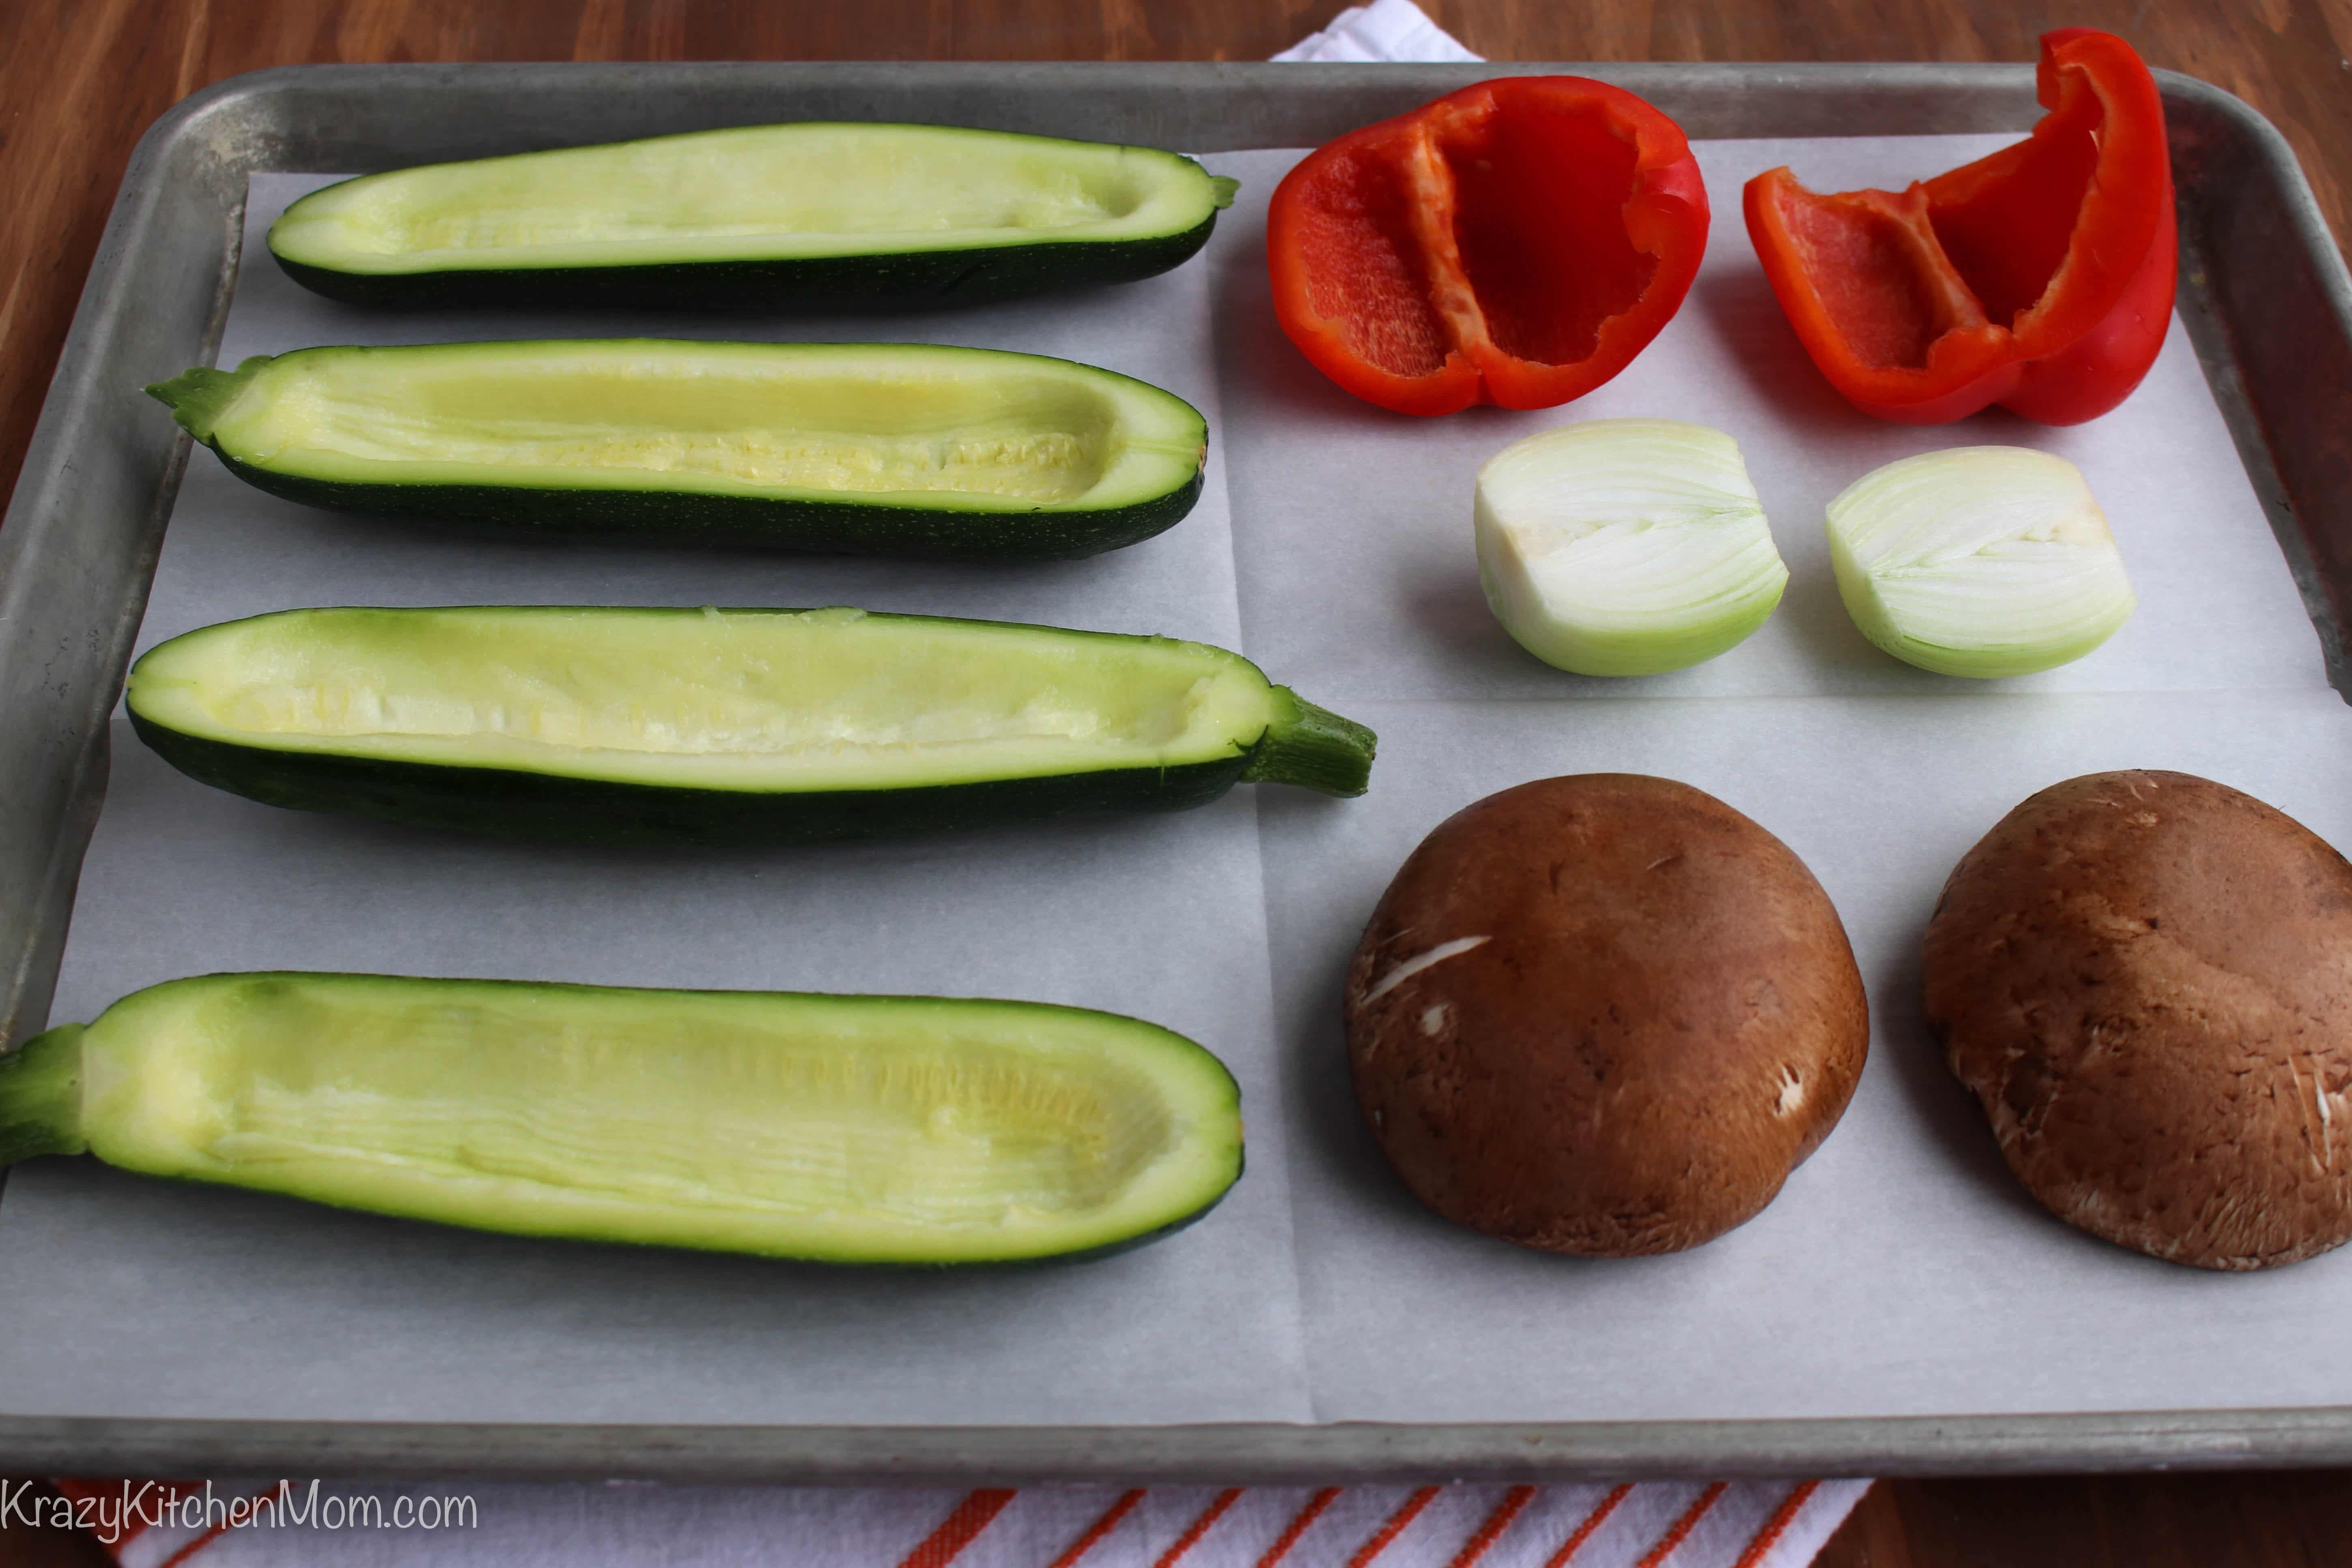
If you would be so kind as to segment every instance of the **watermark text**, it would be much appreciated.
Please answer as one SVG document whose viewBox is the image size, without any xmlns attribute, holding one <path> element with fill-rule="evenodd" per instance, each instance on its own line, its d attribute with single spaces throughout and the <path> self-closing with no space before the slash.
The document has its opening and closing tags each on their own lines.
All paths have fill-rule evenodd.
<svg viewBox="0 0 2352 1568">
<path fill-rule="evenodd" d="M 110 1543 L 153 1528 L 200 1531 L 256 1528 L 428 1531 L 478 1528 L 476 1500 L 462 1493 L 384 1494 L 325 1489 L 319 1479 L 304 1483 L 289 1480 L 250 1493 L 236 1489 L 223 1492 L 210 1480 L 199 1486 L 175 1486 L 155 1481 L 123 1481 L 118 1491 L 67 1496 L 37 1488 L 31 1481 L 0 1481 L 0 1521 L 29 1527 L 82 1531 Z"/>
</svg>

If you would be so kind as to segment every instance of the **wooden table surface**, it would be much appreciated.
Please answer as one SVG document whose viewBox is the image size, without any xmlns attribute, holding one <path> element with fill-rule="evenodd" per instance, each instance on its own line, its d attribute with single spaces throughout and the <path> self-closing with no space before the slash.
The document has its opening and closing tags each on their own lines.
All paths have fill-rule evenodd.
<svg viewBox="0 0 2352 1568">
<path fill-rule="evenodd" d="M 578 59 L 1259 59 L 1328 21 L 1342 0 L 7 0 L 0 32 L 0 492 L 12 489 L 95 245 L 134 140 L 155 117 L 190 91 L 244 70 L 295 62 Z M 2279 125 L 2299 154 L 2341 243 L 2352 226 L 2352 0 L 1423 0 L 1433 17 L 1481 55 L 1517 61 L 2031 60 L 2038 35 L 2053 26 L 2092 25 L 2125 35 L 2153 65 L 2197 75 L 2241 95 Z M 1822 1567 L 2215 1568 L 2352 1565 L 2352 1470 L 2298 1474 L 1894 1482 L 1878 1486 L 1820 1560 Z M 0 1526 L 0 1565 L 89 1561 L 71 1546 Z"/>
</svg>

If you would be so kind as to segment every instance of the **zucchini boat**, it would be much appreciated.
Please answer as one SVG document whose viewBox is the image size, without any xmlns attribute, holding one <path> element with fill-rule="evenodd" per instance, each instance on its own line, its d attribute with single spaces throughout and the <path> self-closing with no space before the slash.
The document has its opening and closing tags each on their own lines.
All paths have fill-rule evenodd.
<svg viewBox="0 0 2352 1568">
<path fill-rule="evenodd" d="M 1239 1089 L 1218 1058 L 1185 1037 L 1127 1016 L 1042 1004 L 919 997 L 677 991 L 323 973 L 215 974 L 164 983 L 120 1000 L 91 1024 L 54 1027 L 0 1060 L 0 1162 L 82 1151 L 131 1172 L 248 1187 L 362 1210 L 507 1233 L 713 1249 L 825 1261 L 908 1264 L 996 1262 L 1123 1248 L 1198 1219 L 1241 1174 Z"/>
<path fill-rule="evenodd" d="M 1363 793 L 1374 748 L 1371 731 L 1300 700 L 1235 653 L 1178 639 L 862 612 L 572 607 L 290 610 L 196 630 L 153 647 L 131 672 L 127 706 L 137 733 L 167 762 L 198 780 L 268 804 L 510 837 L 616 844 L 814 842 L 979 826 L 1097 808 L 1175 809 L 1205 804 L 1241 780 L 1293 784 L 1339 795 Z"/>
<path fill-rule="evenodd" d="M 270 228 L 269 250 L 296 282 L 345 303 L 398 308 L 641 306 L 741 310 L 960 306 L 1145 278 L 1181 265 L 1204 245 L 1236 184 L 1175 153 L 1150 149 L 941 126 L 814 122 L 739 128 L 405 169 L 344 181 L 295 201 Z"/>
<path fill-rule="evenodd" d="M 341 511 L 417 517 L 495 531 L 884 555 L 1037 560 L 1087 556 L 1151 537 L 1183 518 L 1200 495 L 1208 439 L 1203 416 L 1176 395 L 1118 374 L 1045 356 L 942 346 L 597 340 L 311 349 L 246 360 L 234 373 L 199 367 L 146 389 L 239 478 L 276 496 Z"/>
</svg>

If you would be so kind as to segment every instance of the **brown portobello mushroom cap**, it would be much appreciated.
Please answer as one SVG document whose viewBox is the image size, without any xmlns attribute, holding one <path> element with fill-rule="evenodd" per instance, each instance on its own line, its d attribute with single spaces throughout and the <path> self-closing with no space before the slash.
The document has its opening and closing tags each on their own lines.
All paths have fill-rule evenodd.
<svg viewBox="0 0 2352 1568">
<path fill-rule="evenodd" d="M 2341 1245 L 2352 1232 L 2352 864 L 2297 822 L 2255 798 L 2192 774 L 2132 771 L 2078 776 L 2034 795 L 2006 816 L 1953 869 L 1927 934 L 1925 1001 L 1953 1071 L 1979 1098 L 2011 1169 L 2053 1214 L 2090 1233 L 2164 1259 L 2215 1269 L 2251 1269 L 2294 1262 Z"/>
<path fill-rule="evenodd" d="M 1753 1217 L 1833 1127 L 1852 1094 L 1868 1050 L 1866 997 L 1845 933 L 1824 891 L 1793 852 L 1741 814 L 1688 784 L 1635 774 L 1592 774 L 1535 781 L 1480 800 L 1439 826 L 1407 859 L 1375 910 L 1349 972 L 1343 1006 L 1358 1101 L 1385 1156 L 1413 1194 L 1444 1217 L 1531 1248 L 1594 1256 L 1652 1255 L 1696 1246 Z"/>
</svg>

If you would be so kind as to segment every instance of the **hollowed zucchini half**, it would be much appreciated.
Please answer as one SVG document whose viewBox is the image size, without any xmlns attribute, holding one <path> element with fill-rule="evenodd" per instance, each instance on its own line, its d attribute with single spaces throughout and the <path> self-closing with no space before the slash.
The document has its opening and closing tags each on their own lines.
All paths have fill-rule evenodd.
<svg viewBox="0 0 2352 1568">
<path fill-rule="evenodd" d="M 608 844 L 803 843 L 971 828 L 1097 809 L 1174 809 L 1206 804 L 1240 781 L 1290 783 L 1337 795 L 1363 793 L 1373 754 L 1372 732 L 1276 687 L 1241 656 L 1193 641 L 835 609 L 794 611 L 525 606 L 286 611 L 194 631 L 153 647 L 131 670 L 126 703 L 137 733 L 170 763 L 200 781 L 269 804 L 509 837 Z"/>
<path fill-rule="evenodd" d="M 233 373 L 200 367 L 147 389 L 242 479 L 278 497 L 345 512 L 409 516 L 505 533 L 883 555 L 1022 560 L 1082 557 L 1150 538 L 1183 518 L 1199 496 L 1208 442 L 1203 416 L 1176 395 L 1116 373 L 1044 356 L 930 345 L 586 340 L 310 349 L 247 360 Z"/>
<path fill-rule="evenodd" d="M 1178 266 L 1202 247 L 1235 185 L 1182 156 L 1159 150 L 942 126 L 813 122 L 730 129 L 404 169 L 344 181 L 297 200 L 270 228 L 270 252 L 295 281 L 342 302 L 395 308 L 614 306 L 753 310 L 961 306 L 1145 278 Z"/>
<path fill-rule="evenodd" d="M 0 1162 L 84 1151 L 127 1171 L 257 1189 L 371 1212 L 523 1235 L 714 1249 L 826 1261 L 906 1264 L 996 1262 L 1119 1250 L 1197 1220 L 1241 1174 L 1239 1089 L 1218 1058 L 1181 1035 L 1119 1015 L 1031 1003 L 920 997 L 627 989 L 568 984 L 264 972 L 175 980 L 123 997 L 91 1024 L 55 1027 L 0 1059 Z"/>
</svg>

